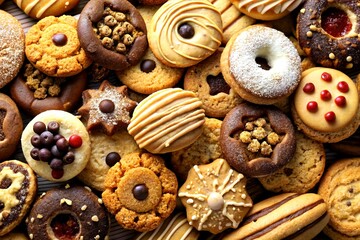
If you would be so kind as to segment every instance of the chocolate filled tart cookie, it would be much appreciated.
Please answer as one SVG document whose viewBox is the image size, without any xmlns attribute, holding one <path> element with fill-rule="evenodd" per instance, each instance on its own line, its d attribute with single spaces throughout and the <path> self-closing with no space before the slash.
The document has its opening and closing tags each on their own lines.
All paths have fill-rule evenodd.
<svg viewBox="0 0 360 240">
<path fill-rule="evenodd" d="M 108 235 L 110 224 L 109 216 L 102 204 L 102 200 L 95 195 L 90 189 L 82 186 L 69 187 L 67 184 L 64 188 L 55 188 L 46 192 L 38 198 L 31 210 L 26 222 L 28 233 L 30 238 L 36 240 L 41 240 L 84 239 L 108 239 Z"/>
<path fill-rule="evenodd" d="M 223 120 L 219 141 L 224 157 L 233 168 L 247 176 L 256 177 L 266 176 L 274 172 L 286 164 L 295 154 L 296 145 L 295 130 L 289 118 L 277 108 L 272 106 L 263 106 L 246 103 L 242 103 L 230 111 Z"/>
<path fill-rule="evenodd" d="M 37 180 L 36 176 L 30 167 L 26 164 L 17 160 L 11 160 L 0 163 L 0 200 L 1 204 L 0 219 L 0 237 L 10 232 L 20 223 L 27 213 L 32 203 L 36 196 L 37 188 Z"/>
<path fill-rule="evenodd" d="M 146 26 L 144 21 L 138 10 L 129 2 L 125 0 L 91 0 L 84 7 L 80 15 L 78 25 L 78 31 L 81 45 L 85 50 L 90 58 L 99 64 L 109 69 L 119 71 L 138 63 L 148 47 Z"/>
</svg>

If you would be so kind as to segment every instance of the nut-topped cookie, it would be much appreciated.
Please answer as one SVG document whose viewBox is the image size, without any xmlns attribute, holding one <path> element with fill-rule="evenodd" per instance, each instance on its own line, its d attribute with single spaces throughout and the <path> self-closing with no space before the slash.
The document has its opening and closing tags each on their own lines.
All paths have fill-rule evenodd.
<svg viewBox="0 0 360 240">
<path fill-rule="evenodd" d="M 178 183 L 175 174 L 165 167 L 164 161 L 161 157 L 148 153 L 131 153 L 126 155 L 110 169 L 106 176 L 105 183 L 105 190 L 102 194 L 103 201 L 109 212 L 113 214 L 118 223 L 123 227 L 127 229 L 132 229 L 142 232 L 153 230 L 159 226 L 163 220 L 172 213 L 176 206 L 176 196 L 178 187 Z"/>
<path fill-rule="evenodd" d="M 0 201 L 2 206 L 0 213 L 0 237 L 10 232 L 20 223 L 27 213 L 30 208 L 32 203 L 36 196 L 37 188 L 37 179 L 35 174 L 27 164 L 17 160 L 8 160 L 0 163 Z"/>
<path fill-rule="evenodd" d="M 245 189 L 246 179 L 243 174 L 239 173 L 232 169 L 228 163 L 223 159 L 218 159 L 211 163 L 204 165 L 195 165 L 189 172 L 186 182 L 180 188 L 178 194 L 182 203 L 186 207 L 187 217 L 190 224 L 198 230 L 209 231 L 214 234 L 219 233 L 229 228 L 237 228 L 240 223 L 252 206 L 252 201 Z"/>
<path fill-rule="evenodd" d="M 90 57 L 97 63 L 109 69 L 120 71 L 130 66 L 137 64 L 145 53 L 148 46 L 147 37 L 147 31 L 145 23 L 139 11 L 129 2 L 125 0 L 90 0 L 85 6 L 81 12 L 78 25 L 78 31 L 81 45 Z"/>
<path fill-rule="evenodd" d="M 29 29 L 25 37 L 25 53 L 28 60 L 38 69 L 49 76 L 60 77 L 67 77 L 76 75 L 88 67 L 89 67 L 92 61 L 81 47 L 77 32 L 77 20 L 74 16 L 63 15 L 59 17 L 49 16 L 42 19 Z"/>
</svg>

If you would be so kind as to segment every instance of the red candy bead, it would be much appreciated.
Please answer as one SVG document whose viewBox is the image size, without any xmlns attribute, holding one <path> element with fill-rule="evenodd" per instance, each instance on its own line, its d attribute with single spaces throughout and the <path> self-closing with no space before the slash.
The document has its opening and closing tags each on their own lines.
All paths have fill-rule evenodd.
<svg viewBox="0 0 360 240">
<path fill-rule="evenodd" d="M 317 102 L 313 101 L 309 101 L 311 102 L 308 102 L 307 106 L 307 110 L 311 112 L 316 112 L 318 110 L 318 106 Z"/>
<path fill-rule="evenodd" d="M 315 88 L 314 84 L 312 83 L 306 83 L 304 87 L 303 86 L 303 91 L 306 93 L 310 93 L 314 92 Z"/>
<path fill-rule="evenodd" d="M 328 112 L 327 112 L 324 117 L 325 117 L 325 120 L 329 122 L 334 122 L 336 118 L 336 116 L 334 112 L 332 111 Z"/>
<path fill-rule="evenodd" d="M 333 79 L 332 78 L 331 74 L 327 73 L 328 72 L 323 72 L 321 76 L 321 79 L 327 82 L 329 82 Z"/>
<path fill-rule="evenodd" d="M 343 96 L 339 96 L 335 98 L 335 102 L 337 106 L 342 107 L 344 107 L 346 104 L 346 98 Z"/>
<path fill-rule="evenodd" d="M 71 135 L 68 142 L 69 142 L 70 147 L 75 148 L 79 148 L 82 144 L 82 138 L 78 135 Z"/>
<path fill-rule="evenodd" d="M 51 174 L 54 179 L 58 179 L 62 178 L 64 174 L 64 170 L 62 169 L 53 169 L 51 172 Z"/>
<path fill-rule="evenodd" d="M 327 101 L 331 99 L 331 93 L 327 90 L 323 90 L 320 92 L 320 96 L 322 100 Z"/>
<path fill-rule="evenodd" d="M 344 81 L 340 81 L 337 85 L 337 89 L 341 92 L 345 93 L 349 91 L 349 87 L 348 83 Z"/>
</svg>

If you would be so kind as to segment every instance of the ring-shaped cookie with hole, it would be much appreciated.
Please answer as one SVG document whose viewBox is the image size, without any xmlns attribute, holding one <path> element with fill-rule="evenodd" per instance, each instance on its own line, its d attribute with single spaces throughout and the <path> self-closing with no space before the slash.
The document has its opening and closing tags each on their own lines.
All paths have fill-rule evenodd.
<svg viewBox="0 0 360 240">
<path fill-rule="evenodd" d="M 285 165 L 295 155 L 296 146 L 295 129 L 290 119 L 282 112 L 278 108 L 271 106 L 264 106 L 247 103 L 241 103 L 227 114 L 222 123 L 219 141 L 224 157 L 233 168 L 238 171 L 249 177 L 259 177 L 269 175 Z"/>
<path fill-rule="evenodd" d="M 78 26 L 78 31 L 81 44 L 91 59 L 100 65 L 108 69 L 120 71 L 130 66 L 137 64 L 145 54 L 148 47 L 147 36 L 147 31 L 145 23 L 139 11 L 129 2 L 125 0 L 91 0 L 84 7 L 80 14 Z"/>
<path fill-rule="evenodd" d="M 297 27 L 297 34 L 300 46 L 309 57 L 316 63 L 325 67 L 340 69 L 355 69 L 360 66 L 360 43 L 359 39 L 360 27 L 359 21 L 360 9 L 356 0 L 342 0 L 336 1 L 318 0 L 306 1 L 298 16 Z"/>
</svg>

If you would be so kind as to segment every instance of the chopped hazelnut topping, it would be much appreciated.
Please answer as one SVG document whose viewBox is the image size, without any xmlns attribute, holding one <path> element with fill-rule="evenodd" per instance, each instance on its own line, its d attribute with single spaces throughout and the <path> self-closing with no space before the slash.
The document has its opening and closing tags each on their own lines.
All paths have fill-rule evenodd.
<svg viewBox="0 0 360 240">
<path fill-rule="evenodd" d="M 37 214 L 37 218 L 39 219 L 43 218 L 43 215 L 39 214 Z"/>
<path fill-rule="evenodd" d="M 87 209 L 87 205 L 83 205 L 81 208 L 82 211 L 85 211 Z"/>
<path fill-rule="evenodd" d="M 304 14 L 306 11 L 305 7 L 304 9 L 303 7 L 300 11 L 300 13 Z"/>
<path fill-rule="evenodd" d="M 312 37 L 313 35 L 314 34 L 310 31 L 309 30 L 306 34 L 307 37 Z"/>
<path fill-rule="evenodd" d="M 251 133 L 248 131 L 244 131 L 240 133 L 240 140 L 244 143 L 250 143 L 251 141 Z"/>
<path fill-rule="evenodd" d="M 98 222 L 99 220 L 98 216 L 96 215 L 95 215 L 91 217 L 91 220 L 95 222 Z"/>
<path fill-rule="evenodd" d="M 352 61 L 352 57 L 351 56 L 347 56 L 346 60 L 347 62 L 351 62 Z"/>
<path fill-rule="evenodd" d="M 335 54 L 334 53 L 330 53 L 329 56 L 330 59 L 335 59 Z"/>
<path fill-rule="evenodd" d="M 258 140 L 256 139 L 252 139 L 247 148 L 249 151 L 254 152 L 258 152 L 260 148 L 260 144 Z"/>
</svg>

